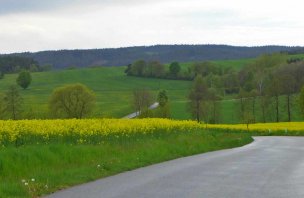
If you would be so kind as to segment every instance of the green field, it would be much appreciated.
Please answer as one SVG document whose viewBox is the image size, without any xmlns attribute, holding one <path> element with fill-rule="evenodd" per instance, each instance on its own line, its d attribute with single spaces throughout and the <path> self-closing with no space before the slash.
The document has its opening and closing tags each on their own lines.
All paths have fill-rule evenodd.
<svg viewBox="0 0 304 198">
<path fill-rule="evenodd" d="M 100 178 L 141 167 L 160 162 L 181 157 L 216 150 L 237 147 L 250 143 L 253 140 L 249 133 L 227 133 L 214 130 L 210 131 L 187 131 L 169 134 L 161 131 L 159 136 L 147 135 L 129 138 L 124 137 L 119 141 L 116 137 L 115 142 L 109 141 L 99 145 L 79 145 L 59 144 L 37 145 L 28 145 L 20 147 L 9 147 L 0 149 L 0 197 L 37 197 L 46 194 L 78 184 L 88 182 Z"/>
<path fill-rule="evenodd" d="M 255 59 L 253 58 L 249 59 L 241 59 L 231 60 L 227 60 L 211 61 L 213 63 L 224 68 L 228 68 L 230 67 L 236 70 L 239 70 L 244 66 L 253 62 L 254 62 Z M 181 67 L 182 71 L 187 71 L 188 67 L 189 67 L 194 63 L 192 62 L 187 62 L 185 63 L 181 63 Z M 296 57 L 300 57 L 298 56 L 293 56 Z"/>
<path fill-rule="evenodd" d="M 132 103 L 132 93 L 134 89 L 143 88 L 147 88 L 151 90 L 156 99 L 157 94 L 160 89 L 167 90 L 170 102 L 171 112 L 172 119 L 192 119 L 188 109 L 188 105 L 187 96 L 192 82 L 179 80 L 171 80 L 151 78 L 131 77 L 124 74 L 125 67 L 97 67 L 93 68 L 87 68 L 67 70 L 58 70 L 47 72 L 42 72 L 32 73 L 33 82 L 27 90 L 20 89 L 21 94 L 24 98 L 23 103 L 23 118 L 48 118 L 49 116 L 47 103 L 54 88 L 67 84 L 74 83 L 80 83 L 84 84 L 93 90 L 96 94 L 97 102 L 97 106 L 91 117 L 119 118 L 133 112 Z M 228 95 L 222 103 L 221 118 L 221 123 L 239 123 L 238 115 L 235 110 L 237 101 L 231 100 L 232 97 Z M 254 61 L 254 59 L 243 59 L 237 60 L 213 61 L 223 67 L 231 67 L 237 70 Z M 17 74 L 7 74 L 0 82 L 0 94 L 5 92 L 9 86 L 16 83 Z M 183 70 L 194 63 L 181 63 Z M 296 111 L 294 119 L 295 121 L 300 119 Z M 302 55 L 293 55 L 289 57 L 302 57 Z M 281 112 L 284 121 L 285 112 Z"/>
<path fill-rule="evenodd" d="M 54 88 L 71 83 L 82 83 L 89 87 L 96 93 L 97 101 L 97 107 L 93 115 L 95 117 L 122 117 L 129 113 L 133 112 L 132 105 L 132 90 L 140 88 L 149 88 L 153 93 L 156 96 L 159 89 L 167 89 L 171 101 L 185 101 L 187 93 L 191 84 L 189 81 L 183 81 L 156 79 L 152 79 L 133 77 L 129 77 L 124 74 L 125 67 L 100 67 L 98 68 L 91 68 L 72 70 L 67 70 L 33 73 L 32 76 L 33 80 L 31 86 L 26 90 L 20 90 L 24 100 L 25 112 L 29 112 L 27 116 L 35 118 L 44 117 L 48 116 L 47 112 L 48 110 L 47 104 L 50 96 Z M 16 74 L 10 74 L 0 81 L 0 92 L 4 92 L 10 85 L 15 84 Z"/>
<path fill-rule="evenodd" d="M 83 83 L 94 91 L 97 97 L 97 107 L 92 117 L 113 117 L 118 118 L 133 112 L 132 105 L 132 90 L 140 88 L 147 88 L 151 90 L 156 97 L 159 89 L 167 89 L 172 113 L 172 118 L 177 119 L 190 119 L 191 116 L 187 110 L 187 96 L 192 83 L 189 81 L 171 80 L 135 77 L 126 76 L 124 73 L 125 67 L 97 67 L 95 68 L 89 68 L 69 70 L 63 70 L 33 73 L 32 76 L 33 80 L 31 86 L 26 90 L 20 90 L 24 100 L 24 117 L 31 118 L 48 118 L 48 109 L 47 104 L 50 96 L 54 88 L 71 83 Z M 240 68 L 251 61 L 253 59 L 245 59 L 241 60 L 216 61 L 216 63 L 224 67 L 230 67 Z M 18 74 L 7 74 L 4 79 L 0 80 L 0 93 L 4 93 L 10 85 L 14 84 Z M 185 69 L 193 63 L 183 63 L 181 68 Z"/>
</svg>

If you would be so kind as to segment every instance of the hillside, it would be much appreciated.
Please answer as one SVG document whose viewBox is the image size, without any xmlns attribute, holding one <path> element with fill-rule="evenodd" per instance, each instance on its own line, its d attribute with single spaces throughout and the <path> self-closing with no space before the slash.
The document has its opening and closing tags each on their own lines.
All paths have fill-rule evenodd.
<svg viewBox="0 0 304 198">
<path fill-rule="evenodd" d="M 101 49 L 75 50 L 44 51 L 33 53 L 24 53 L 12 54 L 20 56 L 32 58 L 40 63 L 40 65 L 50 64 L 58 69 L 73 66 L 83 67 L 96 65 L 105 66 L 124 66 L 129 64 L 138 59 L 151 60 L 157 60 L 163 63 L 169 63 L 173 61 L 185 62 L 200 61 L 221 60 L 253 58 L 265 53 L 270 53 L 284 51 L 293 51 L 302 49 L 298 47 L 276 46 L 248 47 L 245 47 L 222 45 L 158 45 L 154 46 L 127 47 L 125 48 Z"/>
<path fill-rule="evenodd" d="M 155 97 L 159 89 L 163 89 L 167 90 L 170 101 L 171 113 L 173 119 L 190 119 L 191 116 L 187 109 L 188 105 L 187 96 L 192 83 L 191 81 L 171 80 L 151 78 L 131 77 L 124 74 L 125 67 L 97 67 L 95 68 L 86 68 L 70 70 L 58 70 L 46 72 L 38 72 L 32 73 L 33 81 L 28 90 L 19 90 L 24 99 L 24 113 L 27 118 L 48 118 L 48 109 L 47 104 L 50 96 L 54 88 L 71 83 L 82 83 L 86 85 L 96 93 L 97 99 L 97 106 L 92 117 L 112 117 L 119 118 L 133 112 L 132 105 L 132 93 L 135 88 L 149 88 Z M 235 111 L 237 100 L 231 99 L 233 96 L 227 96 L 222 103 L 221 122 L 226 123 L 239 123 L 239 118 Z M 240 59 L 238 60 L 216 61 L 214 62 L 224 67 L 233 67 L 238 70 L 255 59 Z M 0 82 L 0 94 L 5 92 L 10 85 L 15 84 L 16 74 L 7 74 Z M 192 63 L 181 64 L 184 69 Z M 299 116 L 296 114 L 293 120 L 299 120 Z M 282 117 L 285 117 L 285 112 L 281 111 Z M 294 55 L 290 57 L 300 57 Z"/>
<path fill-rule="evenodd" d="M 149 79 L 133 77 L 129 77 L 124 74 L 125 67 L 102 67 L 98 68 L 91 68 L 71 70 L 64 70 L 45 72 L 37 72 L 32 74 L 33 81 L 30 87 L 26 90 L 19 90 L 24 99 L 24 112 L 30 114 L 26 117 L 35 118 L 44 118 L 48 116 L 47 112 L 48 110 L 47 104 L 50 96 L 54 88 L 71 83 L 83 83 L 94 91 L 97 97 L 97 106 L 93 115 L 97 117 L 113 117 L 120 118 L 133 111 L 131 104 L 133 90 L 137 88 L 149 88 L 153 93 L 155 97 L 159 89 L 164 89 L 168 90 L 170 99 L 173 101 L 185 101 L 187 92 L 191 83 L 190 81 L 179 81 L 155 79 Z M 10 85 L 15 84 L 16 74 L 7 74 L 0 82 L 0 94 L 5 92 Z"/>
</svg>

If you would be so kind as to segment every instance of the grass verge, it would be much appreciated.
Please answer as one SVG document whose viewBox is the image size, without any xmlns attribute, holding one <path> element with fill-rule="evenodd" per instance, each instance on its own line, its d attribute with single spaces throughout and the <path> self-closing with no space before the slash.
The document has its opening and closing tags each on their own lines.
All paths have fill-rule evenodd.
<svg viewBox="0 0 304 198">
<path fill-rule="evenodd" d="M 75 185 L 122 172 L 160 162 L 185 156 L 217 150 L 241 146 L 251 142 L 253 140 L 248 133 L 227 133 L 216 130 L 205 131 L 199 130 L 189 132 L 167 133 L 158 133 L 164 135 L 150 135 L 128 138 L 124 137 L 119 141 L 107 142 L 100 145 L 78 145 L 60 144 L 38 145 L 27 145 L 19 147 L 15 147 L 11 146 L 0 149 L 0 197 L 36 197 Z"/>
</svg>

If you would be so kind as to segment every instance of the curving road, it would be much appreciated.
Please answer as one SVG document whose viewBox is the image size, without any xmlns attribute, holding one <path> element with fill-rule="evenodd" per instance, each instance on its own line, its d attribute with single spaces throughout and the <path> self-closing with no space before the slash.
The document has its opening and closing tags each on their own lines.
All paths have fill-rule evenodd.
<svg viewBox="0 0 304 198">
<path fill-rule="evenodd" d="M 123 117 L 122 119 L 128 119 L 137 118 L 135 117 L 139 116 L 140 112 L 138 111 L 136 112 L 135 112 Z M 159 103 L 157 102 L 154 103 L 148 108 L 152 110 L 153 109 L 157 108 L 159 105 Z"/>
<path fill-rule="evenodd" d="M 251 144 L 240 148 L 219 151 L 202 154 L 170 161 L 124 173 L 58 192 L 47 197 L 50 198 L 288 198 L 304 198 L 304 137 L 255 137 L 255 141 Z"/>
</svg>

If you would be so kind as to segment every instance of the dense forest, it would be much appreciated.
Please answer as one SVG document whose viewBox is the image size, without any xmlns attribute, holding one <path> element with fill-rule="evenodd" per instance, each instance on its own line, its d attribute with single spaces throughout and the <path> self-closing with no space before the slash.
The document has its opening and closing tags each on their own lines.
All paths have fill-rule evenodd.
<svg viewBox="0 0 304 198">
<path fill-rule="evenodd" d="M 303 49 L 299 47 L 275 46 L 249 47 L 242 47 L 223 45 L 157 45 L 153 46 L 128 47 L 124 48 L 102 49 L 76 50 L 69 50 L 47 51 L 33 53 L 27 52 L 25 53 L 11 54 L 22 57 L 31 58 L 38 62 L 41 65 L 51 65 L 57 69 L 69 67 L 82 67 L 99 65 L 97 66 L 122 66 L 127 65 L 138 59 L 142 59 L 146 61 L 158 60 L 162 63 L 169 63 L 173 61 L 184 62 L 219 60 L 236 59 L 247 58 L 253 58 L 262 54 L 283 51 L 299 51 Z"/>
</svg>

